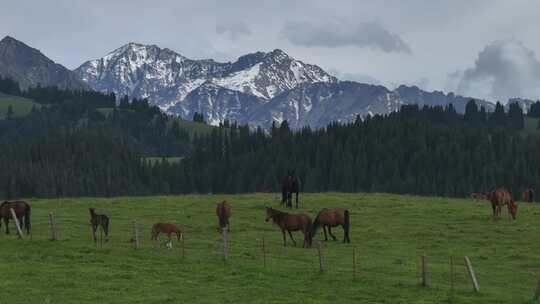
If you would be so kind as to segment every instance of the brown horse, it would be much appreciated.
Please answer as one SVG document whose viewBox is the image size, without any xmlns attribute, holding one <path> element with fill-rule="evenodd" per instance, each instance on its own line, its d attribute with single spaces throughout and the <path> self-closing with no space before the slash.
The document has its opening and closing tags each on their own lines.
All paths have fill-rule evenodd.
<svg viewBox="0 0 540 304">
<path fill-rule="evenodd" d="M 97 242 L 96 232 L 99 226 L 101 226 L 103 231 L 105 235 L 105 241 L 108 242 L 109 228 L 109 219 L 107 215 L 103 214 L 98 214 L 95 212 L 95 208 L 89 208 L 90 216 L 90 223 L 92 227 L 92 231 L 94 242 Z"/>
<path fill-rule="evenodd" d="M 9 220 L 12 219 L 12 215 L 10 209 L 14 210 L 16 217 L 21 229 L 26 229 L 26 233 L 30 235 L 31 227 L 30 214 L 31 210 L 31 206 L 24 201 L 4 201 L 0 206 L 0 220 L 3 218 L 6 228 L 6 234 L 9 234 Z M 1 220 L 0 225 L 1 227 Z"/>
<path fill-rule="evenodd" d="M 302 231 L 304 236 L 304 240 L 303 247 L 311 247 L 311 226 L 312 222 L 309 216 L 305 214 L 291 214 L 268 207 L 266 209 L 266 223 L 272 218 L 273 223 L 278 225 L 282 232 L 283 236 L 284 246 L 286 246 L 286 236 L 285 232 L 287 231 L 295 247 L 296 243 L 290 231 Z"/>
<path fill-rule="evenodd" d="M 535 201 L 535 193 L 533 189 L 529 188 L 527 189 L 525 189 L 522 193 L 522 200 L 526 202 L 530 202 L 531 203 Z"/>
<path fill-rule="evenodd" d="M 349 212 L 347 209 L 335 208 L 330 209 L 324 208 L 319 212 L 314 221 L 311 230 L 311 237 L 314 237 L 318 228 L 322 227 L 324 232 L 325 240 L 328 241 L 326 229 L 328 229 L 328 232 L 335 242 L 336 238 L 331 231 L 331 227 L 342 226 L 344 231 L 344 236 L 343 243 L 350 243 L 349 232 L 350 223 L 349 218 Z"/>
<path fill-rule="evenodd" d="M 486 198 L 490 201 L 492 205 L 493 215 L 496 218 L 500 217 L 502 206 L 506 205 L 511 218 L 515 220 L 516 218 L 518 206 L 514 201 L 509 191 L 505 187 L 497 188 L 497 189 L 486 194 Z"/>
<path fill-rule="evenodd" d="M 231 216 L 231 205 L 225 201 L 221 201 L 223 202 L 217 204 L 216 207 L 216 214 L 218 218 L 218 230 L 222 230 L 226 228 L 229 233 L 230 229 L 229 219 Z"/>
<path fill-rule="evenodd" d="M 483 192 L 474 192 L 470 194 L 470 198 L 476 201 L 482 199 L 486 199 L 486 194 Z"/>
<path fill-rule="evenodd" d="M 152 226 L 151 240 L 155 242 L 156 241 L 157 241 L 160 233 L 164 233 L 167 234 L 169 245 L 171 242 L 171 237 L 172 233 L 175 233 L 179 242 L 183 237 L 183 230 L 178 227 L 174 224 L 170 223 L 157 223 Z"/>
</svg>

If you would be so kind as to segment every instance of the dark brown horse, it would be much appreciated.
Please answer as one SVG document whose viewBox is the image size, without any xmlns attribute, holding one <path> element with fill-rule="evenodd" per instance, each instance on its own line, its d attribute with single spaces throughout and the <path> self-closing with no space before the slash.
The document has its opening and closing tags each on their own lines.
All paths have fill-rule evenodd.
<svg viewBox="0 0 540 304">
<path fill-rule="evenodd" d="M 311 233 L 312 237 L 314 237 L 318 228 L 322 227 L 324 232 L 325 240 L 328 241 L 326 229 L 328 229 L 328 232 L 335 242 L 336 238 L 331 231 L 331 227 L 343 226 L 342 227 L 344 231 L 344 236 L 343 243 L 350 243 L 349 232 L 350 223 L 349 218 L 349 212 L 347 209 L 335 208 L 330 209 L 328 208 L 324 208 L 319 212 L 314 221 L 311 229 Z"/>
<path fill-rule="evenodd" d="M 300 186 L 300 181 L 295 174 L 294 169 L 293 171 L 289 171 L 282 184 L 282 199 L 281 204 L 289 208 L 292 208 L 292 195 L 296 193 L 296 209 L 298 209 L 299 198 Z"/>
<path fill-rule="evenodd" d="M 31 227 L 31 219 L 30 221 L 31 206 L 24 201 L 4 201 L 0 206 L 0 227 L 1 225 L 1 219 L 3 219 L 6 227 L 6 234 L 9 234 L 9 220 L 12 219 L 12 215 L 10 209 L 14 210 L 17 220 L 21 229 L 26 229 L 26 233 L 30 235 Z"/>
<path fill-rule="evenodd" d="M 108 242 L 109 228 L 109 218 L 107 215 L 103 214 L 98 214 L 95 212 L 95 208 L 89 208 L 90 216 L 90 223 L 91 223 L 94 242 L 97 242 L 96 232 L 99 226 L 101 226 L 103 231 L 105 235 L 105 241 Z"/>
<path fill-rule="evenodd" d="M 286 246 L 286 232 L 288 232 L 290 238 L 296 247 L 296 243 L 290 231 L 301 231 L 304 236 L 304 240 L 303 247 L 311 247 L 311 226 L 312 222 L 309 216 L 305 214 L 291 214 L 268 207 L 266 209 L 266 223 L 272 218 L 273 223 L 279 226 L 282 232 L 283 236 L 284 246 Z"/>
<path fill-rule="evenodd" d="M 160 233 L 164 233 L 167 234 L 168 240 L 168 244 L 171 244 L 171 236 L 174 232 L 176 235 L 179 242 L 183 237 L 183 230 L 175 225 L 176 224 L 168 223 L 157 223 L 152 226 L 151 239 L 153 242 L 157 241 L 160 234 Z"/>
<path fill-rule="evenodd" d="M 505 187 L 501 187 L 490 192 L 486 193 L 486 198 L 490 201 L 492 205 L 493 215 L 496 218 L 500 217 L 502 206 L 506 205 L 511 218 L 515 220 L 516 218 L 518 206 L 514 201 L 509 191 Z"/>
<path fill-rule="evenodd" d="M 230 230 L 229 218 L 231 217 L 231 205 L 225 201 L 221 201 L 223 202 L 217 204 L 216 209 L 216 214 L 218 218 L 218 229 L 221 230 L 227 228 L 228 233 Z"/>
<path fill-rule="evenodd" d="M 529 188 L 527 189 L 525 189 L 522 193 L 522 200 L 526 202 L 530 202 L 531 203 L 535 201 L 535 192 L 533 189 Z"/>
</svg>

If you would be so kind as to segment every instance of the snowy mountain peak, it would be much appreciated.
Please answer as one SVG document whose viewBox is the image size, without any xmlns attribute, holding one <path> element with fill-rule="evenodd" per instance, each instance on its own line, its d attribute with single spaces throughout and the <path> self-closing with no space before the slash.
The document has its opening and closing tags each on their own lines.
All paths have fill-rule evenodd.
<svg viewBox="0 0 540 304">
<path fill-rule="evenodd" d="M 142 98 L 148 98 L 150 102 L 160 106 L 163 110 L 167 110 L 174 105 L 183 101 L 190 92 L 206 82 L 210 82 L 222 88 L 249 94 L 264 100 L 268 100 L 281 93 L 304 83 L 327 82 L 336 82 L 336 79 L 317 66 L 306 64 L 291 57 L 278 48 L 270 52 L 258 52 L 241 56 L 235 63 L 221 63 L 210 60 L 192 60 L 168 49 L 162 49 L 155 45 L 147 45 L 131 42 L 109 53 L 101 58 L 84 63 L 75 71 L 80 77 L 84 81 L 96 90 Z"/>
</svg>

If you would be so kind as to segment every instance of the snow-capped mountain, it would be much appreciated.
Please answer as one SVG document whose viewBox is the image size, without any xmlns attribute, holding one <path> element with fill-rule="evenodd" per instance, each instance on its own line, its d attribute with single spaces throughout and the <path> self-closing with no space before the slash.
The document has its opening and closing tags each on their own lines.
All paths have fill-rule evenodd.
<svg viewBox="0 0 540 304">
<path fill-rule="evenodd" d="M 146 98 L 166 112 L 190 120 L 195 112 L 202 113 L 209 123 L 216 125 L 227 119 L 243 124 L 268 127 L 275 121 L 279 123 L 286 119 L 293 128 L 308 126 L 317 128 L 322 127 L 333 121 L 349 121 L 361 116 L 390 113 L 399 110 L 402 104 L 441 105 L 453 103 L 457 110 L 463 112 L 469 98 L 438 92 L 425 92 L 416 87 L 401 86 L 393 91 L 383 87 L 347 81 L 341 82 L 317 66 L 297 60 L 278 49 L 268 52 L 256 52 L 239 57 L 237 61 L 222 63 L 211 60 L 195 60 L 189 59 L 171 50 L 153 45 L 129 43 L 99 59 L 88 61 L 74 71 L 92 89 L 140 98 Z M 490 102 L 478 101 L 489 110 L 494 107 Z"/>
<path fill-rule="evenodd" d="M 166 111 L 176 105 L 183 102 L 189 93 L 203 84 L 210 82 L 224 88 L 253 95 L 262 99 L 267 100 L 282 92 L 293 88 L 302 83 L 325 82 L 333 82 L 337 80 L 316 66 L 307 64 L 292 58 L 279 49 L 268 53 L 259 52 L 243 56 L 233 63 L 221 63 L 210 60 L 192 60 L 168 49 L 162 49 L 154 45 L 146 45 L 135 43 L 130 43 L 119 48 L 99 59 L 88 61 L 75 70 L 81 79 L 94 89 L 105 92 L 114 92 L 118 95 L 126 95 L 142 98 L 148 98 L 150 102 L 157 105 L 162 109 Z"/>
<path fill-rule="evenodd" d="M 166 48 L 162 49 L 154 45 L 146 45 L 135 43 L 130 43 L 119 48 L 99 59 L 88 61 L 75 70 L 82 80 L 95 90 L 106 92 L 113 92 L 120 96 L 125 95 L 141 98 L 147 98 L 152 103 L 159 106 L 162 110 L 166 110 L 181 101 L 193 90 L 214 76 L 220 75 L 230 68 L 231 64 L 218 63 L 212 60 L 191 60 Z"/>
</svg>

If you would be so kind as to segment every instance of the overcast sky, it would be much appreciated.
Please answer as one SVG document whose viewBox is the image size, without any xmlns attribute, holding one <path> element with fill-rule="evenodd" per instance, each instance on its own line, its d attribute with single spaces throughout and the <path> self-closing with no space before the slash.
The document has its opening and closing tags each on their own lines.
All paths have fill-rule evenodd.
<svg viewBox="0 0 540 304">
<path fill-rule="evenodd" d="M 380 84 L 393 88 L 400 84 L 417 85 L 424 89 L 450 91 L 466 95 L 504 101 L 511 95 L 540 99 L 540 57 L 536 54 L 540 47 L 540 1 L 536 0 L 407 0 L 339 1 L 295 0 L 272 1 L 256 0 L 237 1 L 173 0 L 146 1 L 138 0 L 62 0 L 56 1 L 0 1 L 0 36 L 10 35 L 40 50 L 53 60 L 70 68 L 75 68 L 86 60 L 97 58 L 128 42 L 138 42 L 166 47 L 190 58 L 213 58 L 220 61 L 235 60 L 238 56 L 250 52 L 280 48 L 297 59 L 318 65 L 340 78 Z"/>
</svg>

